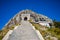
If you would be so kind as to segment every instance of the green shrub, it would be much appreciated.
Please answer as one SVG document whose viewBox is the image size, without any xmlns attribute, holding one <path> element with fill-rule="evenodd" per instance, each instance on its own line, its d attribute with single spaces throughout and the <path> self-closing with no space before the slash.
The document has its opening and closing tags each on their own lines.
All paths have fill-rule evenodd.
<svg viewBox="0 0 60 40">
<path fill-rule="evenodd" d="M 54 36 L 58 38 L 60 40 L 60 29 L 58 28 L 52 28 L 48 29 L 48 33 L 49 31 L 53 37 Z"/>
<path fill-rule="evenodd" d="M 6 34 L 9 30 L 13 30 L 14 28 L 14 26 L 8 27 L 6 26 L 4 29 L 0 30 L 0 40 L 2 40 L 2 39 Z"/>
<path fill-rule="evenodd" d="M 54 22 L 54 26 L 58 28 L 60 28 L 60 22 L 54 21 L 52 22 Z"/>
<path fill-rule="evenodd" d="M 36 23 L 31 22 L 33 23 L 32 24 L 38 31 L 40 29 L 40 25 Z"/>
<path fill-rule="evenodd" d="M 3 36 L 0 36 L 0 40 L 2 40 Z"/>
</svg>

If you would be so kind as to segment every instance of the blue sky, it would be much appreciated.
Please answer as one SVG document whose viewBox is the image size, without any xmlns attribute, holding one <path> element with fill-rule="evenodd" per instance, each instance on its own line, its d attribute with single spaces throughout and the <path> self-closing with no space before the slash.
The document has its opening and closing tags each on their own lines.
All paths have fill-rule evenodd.
<svg viewBox="0 0 60 40">
<path fill-rule="evenodd" d="M 56 21 L 60 21 L 60 1 L 58 0 L 0 0 L 0 28 L 1 30 L 4 26 L 10 19 L 11 18 L 17 13 L 20 11 L 25 9 L 29 9 L 38 13 L 45 15 L 54 20 L 55 18 Z"/>
</svg>

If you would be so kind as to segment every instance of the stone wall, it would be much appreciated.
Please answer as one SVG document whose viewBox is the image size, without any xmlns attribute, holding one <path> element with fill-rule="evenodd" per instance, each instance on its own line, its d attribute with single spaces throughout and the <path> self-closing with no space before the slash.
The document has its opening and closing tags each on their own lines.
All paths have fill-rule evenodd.
<svg viewBox="0 0 60 40">
<path fill-rule="evenodd" d="M 22 21 L 23 19 L 24 21 L 24 17 L 27 17 L 27 20 L 30 20 L 30 14 L 21 14 Z"/>
</svg>

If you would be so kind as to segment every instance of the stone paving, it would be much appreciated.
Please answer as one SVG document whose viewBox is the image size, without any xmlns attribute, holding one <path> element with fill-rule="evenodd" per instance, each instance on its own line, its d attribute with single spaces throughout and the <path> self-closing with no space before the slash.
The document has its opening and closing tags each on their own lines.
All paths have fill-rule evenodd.
<svg viewBox="0 0 60 40">
<path fill-rule="evenodd" d="M 15 29 L 9 37 L 8 40 L 40 40 L 40 39 L 34 29 L 33 29 L 31 24 L 27 21 L 21 21 L 21 25 L 16 28 L 18 29 Z"/>
</svg>

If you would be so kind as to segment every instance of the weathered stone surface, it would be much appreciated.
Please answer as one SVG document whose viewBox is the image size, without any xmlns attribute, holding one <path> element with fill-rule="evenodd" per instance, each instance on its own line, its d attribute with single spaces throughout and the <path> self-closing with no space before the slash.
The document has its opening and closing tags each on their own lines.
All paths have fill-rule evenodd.
<svg viewBox="0 0 60 40">
<path fill-rule="evenodd" d="M 2 40 L 6 40 L 10 37 L 9 36 L 13 31 L 14 30 L 9 30 L 7 34 L 6 34 Z"/>
<path fill-rule="evenodd" d="M 32 22 L 38 23 L 42 22 L 43 23 L 47 22 L 48 24 L 52 24 L 53 26 L 53 22 L 52 19 L 51 19 L 46 16 L 35 12 L 27 9 L 25 10 L 23 10 L 21 11 L 12 18 L 11 18 L 7 24 L 4 26 L 9 26 L 10 28 L 11 25 L 15 25 L 21 22 L 22 19 L 24 19 L 25 15 L 28 19 L 27 20 L 31 19 L 30 18 L 34 21 Z M 51 25 L 51 27 L 52 27 L 52 26 Z"/>
<path fill-rule="evenodd" d="M 35 31 L 32 27 L 30 23 L 27 21 L 22 21 L 20 26 L 16 29 L 15 29 L 8 39 L 9 40 L 40 40 L 40 39 Z"/>
</svg>

